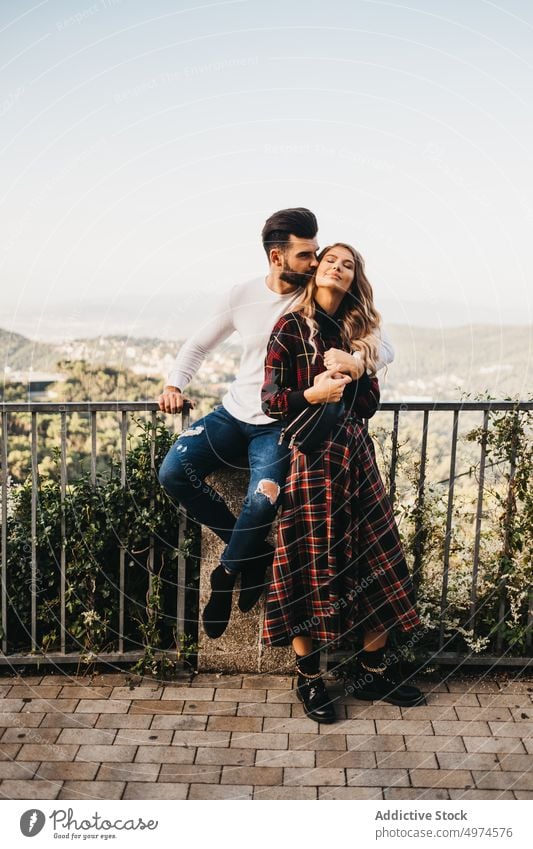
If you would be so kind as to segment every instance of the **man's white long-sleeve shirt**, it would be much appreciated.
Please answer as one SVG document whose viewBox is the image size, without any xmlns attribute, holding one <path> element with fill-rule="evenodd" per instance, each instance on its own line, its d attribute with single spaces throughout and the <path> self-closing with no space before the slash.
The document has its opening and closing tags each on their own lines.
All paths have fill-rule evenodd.
<svg viewBox="0 0 533 849">
<path fill-rule="evenodd" d="M 273 327 L 282 315 L 291 311 L 302 298 L 302 288 L 285 295 L 275 292 L 268 287 L 264 278 L 258 278 L 235 285 L 223 294 L 216 309 L 197 332 L 186 341 L 181 348 L 168 378 L 167 385 L 176 386 L 183 392 L 198 370 L 207 355 L 236 331 L 243 349 L 239 368 L 235 378 L 222 400 L 223 405 L 229 413 L 239 420 L 254 425 L 270 423 L 274 421 L 262 412 L 261 401 L 261 389 L 264 378 L 264 364 L 267 346 Z M 394 359 L 394 350 L 382 328 L 379 357 L 379 369 L 388 364 Z"/>
</svg>

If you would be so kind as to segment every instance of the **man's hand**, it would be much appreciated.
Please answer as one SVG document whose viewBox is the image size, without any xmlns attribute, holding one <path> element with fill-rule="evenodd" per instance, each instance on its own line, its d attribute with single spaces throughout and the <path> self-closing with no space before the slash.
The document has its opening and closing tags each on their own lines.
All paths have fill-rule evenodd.
<svg viewBox="0 0 533 849">
<path fill-rule="evenodd" d="M 336 402 L 341 400 L 345 386 L 351 382 L 351 376 L 328 370 L 320 374 L 315 377 L 313 386 L 305 390 L 304 395 L 307 400 L 313 404 L 320 404 L 330 402 Z"/>
<path fill-rule="evenodd" d="M 351 354 L 339 349 L 331 348 L 325 352 L 324 359 L 324 363 L 327 369 L 333 372 L 339 372 L 349 375 L 352 380 L 357 380 L 361 377 L 365 370 L 365 365 L 364 360 L 359 352 L 355 352 L 355 355 Z"/>
<path fill-rule="evenodd" d="M 171 413 L 181 412 L 186 403 L 190 408 L 194 408 L 194 402 L 183 395 L 177 387 L 170 386 L 166 386 L 158 399 L 159 408 L 162 412 Z"/>
</svg>

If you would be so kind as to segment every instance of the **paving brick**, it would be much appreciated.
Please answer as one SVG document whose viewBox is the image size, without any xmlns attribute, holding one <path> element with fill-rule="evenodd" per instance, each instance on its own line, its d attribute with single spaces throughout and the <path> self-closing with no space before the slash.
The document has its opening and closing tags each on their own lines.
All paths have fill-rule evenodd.
<svg viewBox="0 0 533 849">
<path fill-rule="evenodd" d="M 59 797 L 62 786 L 62 782 L 50 781 L 37 781 L 9 780 L 4 780 L 0 785 L 0 795 L 7 799 L 13 800 L 18 799 L 30 800 L 37 799 L 53 800 Z"/>
<path fill-rule="evenodd" d="M 480 736 L 485 737 L 490 736 L 490 730 L 487 722 L 479 721 L 469 721 L 467 722 L 458 720 L 454 722 L 442 721 L 432 721 L 435 735 L 455 737 L 462 736 Z"/>
<path fill-rule="evenodd" d="M 285 787 L 263 786 L 254 787 L 254 792 L 253 799 L 258 800 L 316 800 L 317 796 L 317 788 L 311 787 Z"/>
<path fill-rule="evenodd" d="M 283 775 L 283 786 L 329 786 L 333 785 L 346 786 L 346 773 L 344 769 L 339 767 L 323 768 L 289 768 L 284 768 Z"/>
<path fill-rule="evenodd" d="M 196 764 L 226 765 L 253 766 L 255 755 L 255 750 L 249 749 L 213 748 L 198 748 L 195 760 Z M 275 751 L 269 754 L 278 754 Z"/>
<path fill-rule="evenodd" d="M 188 687 L 165 687 L 161 697 L 164 701 L 168 699 L 182 701 L 212 701 L 215 692 L 214 688 L 204 688 L 198 687 L 194 688 Z M 226 701 L 239 700 L 232 696 L 228 696 L 223 699 Z M 240 693 L 241 690 L 226 690 L 225 693 L 234 692 Z"/>
<path fill-rule="evenodd" d="M 61 715 L 73 712 L 79 703 L 78 699 L 44 699 L 36 698 L 24 703 L 20 711 L 24 713 L 56 713 Z"/>
<path fill-rule="evenodd" d="M 533 792 L 533 772 L 491 771 L 493 772 L 473 772 L 473 775 L 477 789 L 528 790 Z"/>
<path fill-rule="evenodd" d="M 77 761 L 102 762 L 102 761 L 111 762 L 132 762 L 136 753 L 136 745 L 114 745 L 110 746 L 102 745 L 81 745 L 75 759 Z"/>
<path fill-rule="evenodd" d="M 287 750 L 283 751 L 277 750 L 258 750 L 255 759 L 255 766 L 259 767 L 263 766 L 272 767 L 315 767 L 315 752 L 310 750 Z"/>
<path fill-rule="evenodd" d="M 164 782 L 169 781 L 175 783 L 185 783 L 189 784 L 194 783 L 220 783 L 222 766 L 209 764 L 208 765 L 163 763 L 161 767 L 158 782 Z"/>
<path fill-rule="evenodd" d="M 0 714 L 0 728 L 13 727 L 36 727 L 40 725 L 45 715 L 44 713 L 38 714 L 22 714 L 18 712 L 4 712 Z"/>
<path fill-rule="evenodd" d="M 8 685 L 0 685 L 0 698 L 6 698 L 8 694 L 12 687 L 9 683 Z"/>
<path fill-rule="evenodd" d="M 496 681 L 486 678 L 477 677 L 467 679 L 451 678 L 447 680 L 447 685 L 450 692 L 455 693 L 470 692 L 479 693 L 500 692 L 500 687 Z"/>
<path fill-rule="evenodd" d="M 69 728 L 61 730 L 60 735 L 57 741 L 60 744 L 73 744 L 77 743 L 81 745 L 104 744 L 111 745 L 115 739 L 116 733 L 116 729 L 104 730 L 106 729 L 83 729 Z"/>
<path fill-rule="evenodd" d="M 509 721 L 513 719 L 509 708 L 503 706 L 501 707 L 459 707 L 456 709 L 459 720 L 469 721 L 476 720 L 480 720 L 484 721 L 493 720 Z M 446 720 L 446 717 L 441 718 Z"/>
<path fill-rule="evenodd" d="M 185 701 L 182 713 L 185 715 L 192 715 L 197 714 L 210 716 L 211 715 L 231 716 L 237 714 L 238 703 L 234 701 L 232 702 L 209 702 L 201 701 L 197 703 L 192 701 Z M 250 709 L 255 705 L 249 705 Z"/>
<path fill-rule="evenodd" d="M 416 769 L 411 771 L 411 782 L 414 787 L 425 787 L 464 788 L 473 787 L 474 783 L 472 775 L 470 771 L 461 769 L 449 770 Z"/>
<path fill-rule="evenodd" d="M 265 717 L 263 721 L 263 729 L 265 732 L 278 733 L 306 733 L 319 734 L 319 724 L 305 716 L 298 718 L 283 718 Z M 337 727 L 337 722 L 334 726 Z"/>
<path fill-rule="evenodd" d="M 245 689 L 260 689 L 265 688 L 271 690 L 288 690 L 292 689 L 294 681 L 294 676 L 262 674 L 245 676 L 242 686 Z"/>
<path fill-rule="evenodd" d="M 170 745 L 172 741 L 173 730 L 162 730 L 151 728 L 149 729 L 119 729 L 113 745 L 141 745 L 164 746 Z"/>
<path fill-rule="evenodd" d="M 280 733 L 251 733 L 231 732 L 231 747 L 260 749 L 286 749 L 288 746 L 288 734 Z"/>
<path fill-rule="evenodd" d="M 66 781 L 57 799 L 78 800 L 109 799 L 121 799 L 125 786 L 125 781 Z"/>
<path fill-rule="evenodd" d="M 39 765 L 39 761 L 30 762 L 8 761 L 0 762 L 0 780 L 9 779 L 19 779 L 28 781 L 32 779 Z"/>
<path fill-rule="evenodd" d="M 168 716 L 166 715 L 158 715 L 153 718 L 151 725 L 151 729 L 164 729 L 198 731 L 203 731 L 206 729 L 208 718 L 207 716 L 189 715 Z"/>
<path fill-rule="evenodd" d="M 524 791 L 516 790 L 512 792 L 517 800 L 527 800 L 533 798 L 533 791 Z M 490 791 L 488 791 L 482 791 L 486 793 Z M 501 791 L 502 793 L 505 791 Z"/>
<path fill-rule="evenodd" d="M 533 740 L 531 739 L 523 739 L 522 742 L 526 750 L 529 754 L 533 754 Z"/>
<path fill-rule="evenodd" d="M 40 765 L 35 774 L 35 779 L 60 781 L 71 780 L 85 780 L 90 781 L 94 779 L 98 770 L 99 765 L 95 763 L 83 763 L 77 762 L 61 763 L 51 763 L 47 762 Z"/>
<path fill-rule="evenodd" d="M 526 694 L 501 692 L 497 694 L 480 694 L 478 697 L 480 704 L 484 707 L 521 707 L 530 708 L 532 703 L 531 696 L 532 695 Z"/>
<path fill-rule="evenodd" d="M 22 743 L 6 743 L 2 742 L 0 745 L 0 762 L 5 761 L 10 761 L 15 759 L 17 753 L 21 747 Z"/>
<path fill-rule="evenodd" d="M 24 744 L 21 748 L 17 756 L 17 761 L 73 761 L 78 749 L 78 745 L 36 744 Z"/>
<path fill-rule="evenodd" d="M 438 753 L 437 758 L 441 769 L 448 769 L 485 770 L 489 771 L 495 769 L 499 770 L 499 763 L 496 754 L 492 753 Z"/>
<path fill-rule="evenodd" d="M 191 800 L 251 800 L 253 793 L 253 785 L 229 785 L 207 784 L 191 784 L 188 798 Z"/>
<path fill-rule="evenodd" d="M 381 788 L 375 787 L 318 787 L 318 796 L 319 800 L 379 800 L 383 799 Z"/>
<path fill-rule="evenodd" d="M 238 705 L 237 716 L 250 717 L 291 717 L 291 704 L 287 703 L 277 703 L 267 702 L 265 703 L 246 703 Z M 301 705 L 299 702 L 298 706 L 301 710 Z M 294 704 L 292 707 L 297 707 Z"/>
<path fill-rule="evenodd" d="M 277 786 L 283 784 L 283 769 L 279 767 L 245 766 L 229 766 L 223 766 L 221 781 L 222 784 L 232 784 L 243 785 L 252 784 L 254 787 L 260 785 L 273 785 Z"/>
<path fill-rule="evenodd" d="M 446 800 L 450 798 L 448 790 L 443 788 L 428 788 L 424 789 L 420 788 L 400 787 L 384 788 L 383 795 L 386 800 Z"/>
<path fill-rule="evenodd" d="M 148 799 L 162 799 L 185 800 L 189 789 L 189 784 L 173 783 L 163 783 L 159 782 L 155 783 L 135 782 L 127 784 L 122 798 L 132 800 L 137 799 L 141 800 Z"/>
<path fill-rule="evenodd" d="M 503 771 L 521 771 L 525 772 L 533 770 L 533 763 L 530 755 L 520 754 L 502 754 L 504 753 L 498 755 L 498 760 Z"/>
<path fill-rule="evenodd" d="M 348 719 L 374 720 L 377 719 L 387 720 L 392 719 L 402 719 L 402 714 L 400 708 L 396 706 L 385 704 L 381 702 L 371 703 L 360 703 L 344 705 Z M 335 706 L 337 711 L 339 706 Z M 417 711 L 417 718 L 419 708 Z"/>
<path fill-rule="evenodd" d="M 400 735 L 386 735 L 382 736 L 374 735 L 347 735 L 347 749 L 355 751 L 405 751 L 404 737 Z"/>
<path fill-rule="evenodd" d="M 530 707 L 526 707 L 522 706 L 517 708 L 511 708 L 510 711 L 511 716 L 510 718 L 516 722 L 522 723 L 529 720 L 530 724 L 533 719 L 533 705 Z M 504 719 L 508 719 L 508 717 L 504 717 Z"/>
<path fill-rule="evenodd" d="M 114 699 L 102 700 L 98 699 L 92 700 L 85 700 L 80 700 L 76 709 L 76 713 L 95 713 L 113 713 L 118 714 L 123 713 L 127 713 L 130 705 L 129 700 Z"/>
<path fill-rule="evenodd" d="M 521 741 L 515 738 L 471 737 L 463 737 L 467 752 L 494 753 L 524 753 L 524 748 Z"/>
<path fill-rule="evenodd" d="M 25 684 L 35 684 L 42 683 L 43 679 L 43 675 L 28 675 L 24 674 L 24 676 L 16 675 L 10 676 L 5 679 L 6 685 L 8 682 L 10 686 Z"/>
<path fill-rule="evenodd" d="M 91 714 L 64 714 L 52 713 L 45 715 L 39 727 L 46 728 L 69 729 L 69 728 L 81 730 L 91 728 L 94 726 L 98 718 L 99 714 L 95 713 Z M 24 714 L 28 717 L 33 716 L 38 717 L 40 714 Z"/>
<path fill-rule="evenodd" d="M 97 780 L 105 782 L 112 781 L 143 781 L 145 782 L 156 781 L 160 770 L 160 764 L 140 763 L 120 763 L 108 762 L 106 763 L 101 763 L 97 776 Z M 162 765 L 165 767 L 169 765 Z"/>
<path fill-rule="evenodd" d="M 406 747 L 408 751 L 435 752 L 445 751 L 446 752 L 464 752 L 465 748 L 462 737 L 439 736 L 412 736 L 406 735 L 405 740 Z M 476 738 L 481 740 L 483 738 Z"/>
<path fill-rule="evenodd" d="M 191 682 L 191 687 L 195 688 L 198 687 L 202 688 L 211 687 L 225 689 L 240 689 L 243 684 L 243 675 L 227 675 L 220 673 L 198 673 Z"/>
<path fill-rule="evenodd" d="M 505 693 L 522 694 L 533 694 L 533 683 L 531 680 L 527 681 L 514 680 L 504 683 L 502 681 L 501 691 Z"/>
<path fill-rule="evenodd" d="M 414 715 L 417 720 L 443 720 L 456 721 L 458 718 L 455 707 L 451 705 L 431 705 L 429 706 L 420 706 L 405 708 L 402 709 L 402 718 L 406 720 L 412 720 Z M 479 707 L 470 709 L 479 713 L 481 709 Z"/>
<path fill-rule="evenodd" d="M 56 699 L 61 689 L 61 685 L 50 686 L 38 685 L 31 685 L 16 685 L 11 687 L 9 692 L 8 699 L 15 699 L 34 698 L 45 699 Z"/>
<path fill-rule="evenodd" d="M 240 703 L 261 703 L 266 701 L 267 689 L 257 689 L 217 689 L 215 693 L 215 701 L 237 701 Z M 271 692 L 276 693 L 279 691 L 270 691 Z"/>
<path fill-rule="evenodd" d="M 338 734 L 355 735 L 371 735 L 375 733 L 375 725 L 373 720 L 351 719 L 336 721 L 334 724 L 319 724 L 319 731 L 320 735 Z"/>
<path fill-rule="evenodd" d="M 407 735 L 420 735 L 429 736 L 433 733 L 430 721 L 418 720 L 410 720 L 403 719 L 399 720 L 376 720 L 377 732 L 380 736 L 382 734 Z"/>
<path fill-rule="evenodd" d="M 157 714 L 170 714 L 174 715 L 182 713 L 184 702 L 181 700 L 160 700 L 156 701 L 150 700 L 141 700 L 132 702 L 129 712 L 130 715 Z"/>
<path fill-rule="evenodd" d="M 352 769 L 348 768 L 346 771 L 347 775 L 347 786 L 353 786 L 372 787 L 409 786 L 409 775 L 407 769 L 384 769 L 380 768 L 372 769 Z"/>
<path fill-rule="evenodd" d="M 376 757 L 373 752 L 363 751 L 318 751 L 316 754 L 316 767 L 321 768 L 374 768 L 376 765 Z M 301 754 L 308 754 L 306 752 Z"/>
<path fill-rule="evenodd" d="M 230 743 L 230 732 L 214 732 L 182 731 L 179 730 L 174 732 L 172 743 L 173 745 L 199 747 L 227 747 Z"/>
<path fill-rule="evenodd" d="M 478 799 L 487 801 L 490 800 L 513 799 L 514 797 L 512 791 L 498 790 L 485 790 L 467 789 L 463 790 L 457 789 L 450 789 L 449 791 L 450 799 L 455 800 L 473 800 Z"/>
<path fill-rule="evenodd" d="M 417 768 L 430 769 L 434 769 L 438 768 L 437 758 L 434 753 L 430 752 L 409 751 L 409 752 L 376 752 L 377 767 L 384 768 L 417 769 Z M 452 755 L 457 759 L 458 755 Z"/>
<path fill-rule="evenodd" d="M 80 686 L 72 685 L 69 685 L 62 687 L 59 693 L 59 699 L 64 698 L 80 700 L 81 699 L 85 700 L 106 699 L 110 697 L 112 691 L 112 687 L 97 687 L 93 685 Z"/>
<path fill-rule="evenodd" d="M 168 763 L 191 764 L 194 760 L 196 750 L 193 748 L 187 748 L 172 746 L 148 746 L 142 745 L 138 747 L 134 762 L 145 763 Z"/>
<path fill-rule="evenodd" d="M 2 745 L 5 743 L 41 743 L 68 742 L 66 741 L 57 741 L 60 734 L 60 729 L 48 728 L 27 728 L 19 727 L 6 729 L 2 738 Z"/>
<path fill-rule="evenodd" d="M 229 717 L 223 716 L 210 716 L 208 724 L 208 730 L 213 731 L 230 731 L 253 732 L 260 732 L 262 729 L 262 723 L 263 721 L 261 717 L 255 717 L 233 716 Z"/>
<path fill-rule="evenodd" d="M 325 750 L 346 751 L 346 735 L 325 735 L 315 734 L 298 733 L 289 735 L 289 750 Z M 264 747 L 257 745 L 258 749 Z"/>
<path fill-rule="evenodd" d="M 495 737 L 508 737 L 533 738 L 533 721 L 511 722 L 497 722 L 489 721 L 490 731 Z"/>
<path fill-rule="evenodd" d="M 438 693 L 431 693 L 426 695 L 427 705 L 431 707 L 440 705 L 449 706 L 475 707 L 479 706 L 481 698 L 497 698 L 497 696 L 484 696 L 473 693 L 448 693 L 440 692 Z"/>
<path fill-rule="evenodd" d="M 274 703 L 290 704 L 299 702 L 295 689 L 288 689 L 284 690 L 267 690 L 267 702 Z"/>
<path fill-rule="evenodd" d="M 125 699 L 133 701 L 145 700 L 154 701 L 160 701 L 163 690 L 162 688 L 154 686 L 155 687 L 113 687 L 110 698 L 115 699 Z"/>
<path fill-rule="evenodd" d="M 120 728 L 125 729 L 145 729 L 149 728 L 153 717 L 151 714 L 147 715 L 134 715 L 130 713 L 126 714 L 103 714 L 99 716 L 96 725 L 97 728 L 118 729 Z"/>
</svg>

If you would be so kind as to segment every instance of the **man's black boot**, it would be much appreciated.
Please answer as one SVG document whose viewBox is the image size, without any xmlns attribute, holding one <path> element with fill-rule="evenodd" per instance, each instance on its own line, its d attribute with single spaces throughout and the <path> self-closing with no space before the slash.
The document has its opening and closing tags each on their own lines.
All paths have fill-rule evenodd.
<svg viewBox="0 0 533 849">
<path fill-rule="evenodd" d="M 263 592 L 265 584 L 265 575 L 267 570 L 272 564 L 274 553 L 274 548 L 269 544 L 265 542 L 262 545 L 258 556 L 249 559 L 245 564 L 241 572 L 241 586 L 238 603 L 239 609 L 243 612 L 248 612 L 253 608 L 260 598 Z"/>
<path fill-rule="evenodd" d="M 211 573 L 210 581 L 212 592 L 209 600 L 204 609 L 202 616 L 204 628 L 208 637 L 215 639 L 223 634 L 228 624 L 231 612 L 233 589 L 236 577 L 227 573 L 221 563 Z"/>
<path fill-rule="evenodd" d="M 413 706 L 425 704 L 425 696 L 417 687 L 403 683 L 398 664 L 387 664 L 384 658 L 384 650 L 377 650 L 372 652 L 362 651 L 357 659 L 357 667 L 356 672 L 346 690 L 357 699 L 368 700 L 382 700 L 398 706 Z"/>
</svg>

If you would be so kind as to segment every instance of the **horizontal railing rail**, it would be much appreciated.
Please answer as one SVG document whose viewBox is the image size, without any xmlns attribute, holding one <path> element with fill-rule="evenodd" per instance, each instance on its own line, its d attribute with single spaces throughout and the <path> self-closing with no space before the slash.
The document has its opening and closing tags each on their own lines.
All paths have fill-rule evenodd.
<svg viewBox="0 0 533 849">
<path fill-rule="evenodd" d="M 127 443 L 129 414 L 146 413 L 154 425 L 160 408 L 155 402 L 103 401 L 81 402 L 0 402 L 1 434 L 1 536 L 2 576 L 1 597 L 2 637 L 0 663 L 32 663 L 38 657 L 41 662 L 76 662 L 84 653 L 67 650 L 68 619 L 66 605 L 67 563 L 65 513 L 62 509 L 59 558 L 60 588 L 60 651 L 43 652 L 37 642 L 38 610 L 37 588 L 39 567 L 37 553 L 38 499 L 39 484 L 38 433 L 39 417 L 44 414 L 60 416 L 59 472 L 61 504 L 63 508 L 68 486 L 68 417 L 74 413 L 89 415 L 90 479 L 96 485 L 97 478 L 97 457 L 98 413 L 116 413 L 118 418 L 120 453 L 120 479 L 122 486 L 126 486 Z M 379 412 L 394 414 L 390 436 L 389 494 L 394 504 L 397 494 L 400 426 L 404 413 L 422 413 L 416 494 L 419 508 L 415 519 L 413 557 L 413 575 L 416 586 L 420 582 L 424 553 L 422 526 L 422 511 L 427 485 L 427 458 L 430 417 L 433 413 L 452 413 L 451 436 L 447 493 L 440 607 L 439 657 L 445 661 L 457 658 L 457 653 L 448 653 L 444 622 L 450 583 L 455 483 L 464 473 L 456 470 L 460 414 L 465 413 L 480 413 L 485 437 L 480 441 L 476 506 L 474 520 L 470 608 L 466 623 L 474 632 L 478 613 L 478 586 L 480 563 L 480 549 L 487 464 L 487 434 L 491 412 L 533 411 L 532 401 L 394 401 L 381 403 Z M 13 414 L 29 414 L 28 442 L 31 455 L 30 469 L 31 483 L 31 585 L 31 617 L 28 652 L 10 651 L 8 622 L 8 510 L 10 422 Z M 102 654 L 101 658 L 132 660 L 143 652 L 126 649 L 124 641 L 124 600 L 125 550 L 120 546 L 119 582 L 118 641 L 115 650 Z M 533 621 L 533 598 L 530 593 L 528 626 L 523 657 L 508 657 L 501 628 L 497 631 L 496 652 L 468 661 L 493 664 L 499 662 L 522 663 L 531 657 L 531 625 Z M 181 553 L 178 558 L 176 622 L 178 632 L 183 633 L 186 618 L 185 601 L 186 569 L 185 557 Z M 500 587 L 500 616 L 502 623 L 505 616 L 505 587 Z M 180 418 L 182 427 L 189 426 L 190 409 L 186 405 Z M 178 549 L 183 542 L 185 522 L 181 515 L 178 536 Z M 510 485 L 515 472 L 511 461 L 509 473 Z"/>
</svg>

